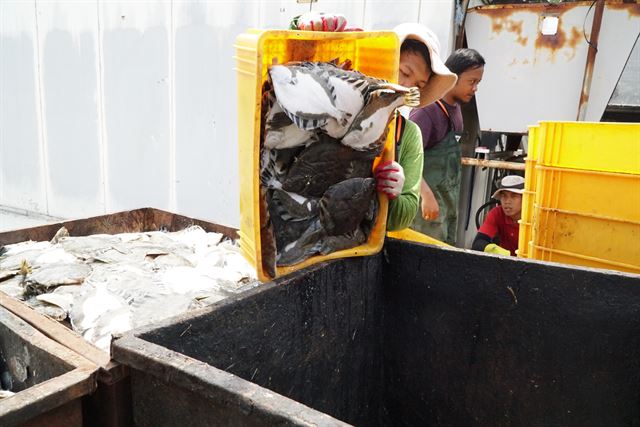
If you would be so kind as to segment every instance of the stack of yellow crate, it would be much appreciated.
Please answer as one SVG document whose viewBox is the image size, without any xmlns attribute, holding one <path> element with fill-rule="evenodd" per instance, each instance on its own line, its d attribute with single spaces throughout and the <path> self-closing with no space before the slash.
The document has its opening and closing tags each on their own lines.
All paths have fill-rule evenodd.
<svg viewBox="0 0 640 427">
<path fill-rule="evenodd" d="M 538 126 L 529 127 L 529 147 L 525 173 L 525 190 L 520 228 L 518 256 L 527 258 L 640 273 L 640 124 L 568 122 L 540 122 Z"/>
</svg>

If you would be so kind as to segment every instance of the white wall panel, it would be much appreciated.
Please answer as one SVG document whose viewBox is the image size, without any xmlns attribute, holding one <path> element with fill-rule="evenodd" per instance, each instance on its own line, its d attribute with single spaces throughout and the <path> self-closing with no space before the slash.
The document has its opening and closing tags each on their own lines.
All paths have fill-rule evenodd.
<svg viewBox="0 0 640 427">
<path fill-rule="evenodd" d="M 234 1 L 218 2 L 184 3 L 174 6 L 175 42 L 175 154 L 177 210 L 185 215 L 208 219 L 223 224 L 239 226 L 239 191 L 238 182 L 236 78 L 233 58 L 235 37 L 249 27 L 258 27 L 258 14 L 257 1 L 239 8 Z M 253 120 L 253 117 L 246 117 L 242 120 Z"/>
<path fill-rule="evenodd" d="M 420 0 L 404 0 L 398 1 L 376 0 L 367 0 L 364 13 L 364 25 L 365 29 L 378 30 L 392 30 L 396 25 L 407 22 L 411 22 L 415 23 L 419 22 Z"/>
<path fill-rule="evenodd" d="M 38 49 L 35 14 L 35 6 L 33 2 L 0 2 L 0 187 L 0 203 L 37 212 L 46 212 L 46 195 L 44 185 L 44 171 L 42 159 L 42 142 L 39 134 L 40 126 L 40 113 L 37 53 Z"/>
<path fill-rule="evenodd" d="M 454 43 L 454 26 L 452 25 L 454 17 L 454 0 L 421 0 L 419 22 L 428 27 L 436 34 L 440 43 L 441 52 L 441 57 L 445 60 L 452 51 Z"/>
<path fill-rule="evenodd" d="M 108 0 L 78 1 L 39 0 L 27 1 L 0 0 L 0 204 L 45 214 L 72 218 L 150 206 L 233 226 L 239 224 L 237 136 L 238 120 L 254 120 L 237 116 L 236 83 L 233 45 L 237 35 L 250 28 L 286 28 L 293 17 L 309 10 L 311 5 L 291 0 L 114 1 Z M 386 0 L 318 1 L 310 9 L 345 14 L 351 24 L 369 29 L 389 29 L 402 22 L 416 22 L 433 18 L 440 26 L 448 26 L 449 17 L 426 13 L 425 0 Z M 450 5 L 452 0 L 438 0 Z"/>
<path fill-rule="evenodd" d="M 170 18 L 171 4 L 167 2 L 109 2 L 100 4 L 100 15 L 102 34 L 104 113 L 106 126 L 107 210 L 116 211 L 148 206 L 170 210 L 171 177 L 170 140 L 170 95 L 172 82 L 170 78 Z"/>
<path fill-rule="evenodd" d="M 42 2 L 37 4 L 41 70 L 44 135 L 46 143 L 48 214 L 61 217 L 84 217 L 104 213 L 104 195 L 101 174 L 100 126 L 98 111 L 98 24 L 96 3 L 60 3 Z"/>
<path fill-rule="evenodd" d="M 312 11 L 338 13 L 343 15 L 347 18 L 348 26 L 353 27 L 363 27 L 365 23 L 364 19 L 365 5 L 369 0 L 352 0 L 348 1 L 320 0 L 316 3 L 312 4 Z"/>
<path fill-rule="evenodd" d="M 287 29 L 292 18 L 310 10 L 309 4 L 299 4 L 294 0 L 263 0 L 259 2 L 259 28 L 268 29 Z M 246 0 L 241 0 L 242 8 L 246 11 Z"/>
</svg>

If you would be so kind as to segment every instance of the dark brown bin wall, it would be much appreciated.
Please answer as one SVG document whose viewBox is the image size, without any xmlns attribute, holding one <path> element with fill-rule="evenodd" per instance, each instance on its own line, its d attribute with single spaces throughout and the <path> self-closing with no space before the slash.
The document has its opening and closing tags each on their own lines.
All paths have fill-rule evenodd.
<svg viewBox="0 0 640 427">
<path fill-rule="evenodd" d="M 142 339 L 207 363 L 286 396 L 339 419 L 359 425 L 374 425 L 378 423 L 382 391 L 381 347 L 382 333 L 382 264 L 380 256 L 342 260 L 325 264 L 300 272 L 276 285 L 233 303 L 220 307 L 212 312 L 141 335 Z M 140 405 L 154 405 L 153 398 L 138 401 L 134 375 L 134 417 L 151 413 L 162 414 L 163 408 L 149 408 Z"/>
<path fill-rule="evenodd" d="M 384 367 L 387 387 L 384 401 L 390 418 L 397 425 L 428 426 L 506 426 L 623 427 L 640 426 L 640 279 L 634 276 L 600 272 L 485 256 L 391 241 L 386 243 L 384 272 L 385 306 Z"/>
</svg>

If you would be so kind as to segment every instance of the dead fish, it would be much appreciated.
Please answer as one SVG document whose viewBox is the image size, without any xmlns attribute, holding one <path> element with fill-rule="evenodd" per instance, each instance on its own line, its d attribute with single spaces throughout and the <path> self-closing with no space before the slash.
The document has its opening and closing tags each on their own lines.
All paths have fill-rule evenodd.
<svg viewBox="0 0 640 427">
<path fill-rule="evenodd" d="M 35 296 L 49 291 L 58 286 L 65 285 L 80 285 L 91 272 L 91 266 L 84 264 L 77 263 L 75 264 L 43 265 L 34 271 L 25 282 L 25 289 L 24 291 L 25 297 Z"/>
<path fill-rule="evenodd" d="M 361 223 L 370 206 L 371 200 L 374 196 L 375 192 L 375 179 L 371 178 L 352 178 L 333 185 L 327 190 L 320 201 L 320 210 L 319 215 L 322 226 L 328 235 L 339 235 L 351 232 Z"/>
<path fill-rule="evenodd" d="M 270 214 L 275 215 L 286 221 L 298 221 L 308 219 L 318 215 L 319 198 L 305 197 L 298 194 L 281 190 L 273 190 L 270 200 Z"/>
<path fill-rule="evenodd" d="M 288 116 L 299 128 L 306 130 L 313 130 L 324 126 L 329 119 L 335 119 L 340 125 L 345 126 L 351 114 L 336 108 L 336 95 L 332 86 L 328 83 L 327 79 L 322 77 L 319 72 L 321 69 L 317 67 L 309 67 L 299 64 L 290 65 L 272 65 L 269 71 L 277 101 Z"/>
<path fill-rule="evenodd" d="M 282 188 L 282 182 L 286 179 L 287 173 L 292 164 L 304 147 L 298 147 L 279 150 L 262 147 L 261 151 L 260 170 L 260 174 L 261 186 L 273 189 Z"/>
<path fill-rule="evenodd" d="M 55 245 L 42 251 L 40 255 L 36 257 L 33 261 L 33 265 L 37 266 L 45 264 L 66 263 L 74 263 L 79 261 L 77 257 L 67 252 L 61 247 L 59 245 Z"/>
<path fill-rule="evenodd" d="M 348 249 L 358 246 L 367 241 L 367 236 L 361 227 L 357 227 L 356 229 L 348 233 L 336 236 L 326 236 L 322 241 L 322 245 L 319 252 L 324 255 L 341 250 Z"/>
<path fill-rule="evenodd" d="M 59 242 L 62 238 L 70 236 L 69 232 L 66 227 L 63 226 L 58 230 L 50 241 L 53 245 Z"/>
<path fill-rule="evenodd" d="M 325 135 L 320 141 L 304 149 L 295 160 L 291 166 L 282 186 L 284 190 L 306 196 L 321 197 L 330 186 L 344 180 L 355 177 L 371 177 L 372 163 L 377 153 L 373 151 L 357 151 L 340 143 L 336 140 Z"/>
<path fill-rule="evenodd" d="M 270 216 L 268 202 L 268 189 L 263 187 L 260 188 L 259 207 L 260 229 L 261 265 L 263 271 L 273 279 L 276 275 L 276 258 L 277 252 L 276 237 L 273 224 Z"/>
<path fill-rule="evenodd" d="M 379 150 L 384 143 L 383 137 L 386 133 L 388 125 L 393 117 L 393 113 L 396 108 L 402 105 L 417 106 L 419 101 L 419 91 L 416 87 L 408 88 L 398 85 L 387 83 L 370 93 L 366 104 L 359 114 L 354 120 L 349 130 L 344 136 L 341 141 L 343 144 L 356 150 Z"/>
<path fill-rule="evenodd" d="M 108 313 L 127 306 L 126 301 L 110 292 L 103 286 L 89 287 L 84 289 L 83 293 L 76 298 L 69 313 L 69 317 L 73 329 L 78 333 L 83 334 L 88 330 L 95 327 L 98 323 L 101 317 Z"/>
<path fill-rule="evenodd" d="M 172 293 L 183 294 L 194 291 L 213 290 L 220 290 L 220 286 L 218 280 L 204 274 L 200 270 L 187 267 L 173 267 L 162 272 L 154 279 L 157 285 L 161 285 L 169 289 Z"/>
<path fill-rule="evenodd" d="M 386 83 L 382 80 L 377 79 L 366 76 L 358 72 L 341 70 L 336 72 L 331 73 L 328 79 L 329 84 L 333 87 L 336 95 L 336 107 L 351 114 L 344 126 L 331 118 L 322 129 L 329 135 L 335 138 L 340 139 L 345 135 L 349 128 L 368 100 L 370 92 L 379 86 L 379 84 Z"/>
<path fill-rule="evenodd" d="M 125 333 L 133 328 L 132 316 L 130 307 L 122 306 L 101 315 L 95 324 L 83 332 L 83 337 L 105 352 L 110 353 L 110 349 L 111 341 L 113 336 Z"/>
<path fill-rule="evenodd" d="M 56 305 L 50 304 L 44 301 L 42 301 L 34 297 L 27 299 L 24 302 L 28 305 L 33 309 L 40 314 L 47 316 L 57 321 L 64 321 L 67 317 L 67 311 Z"/>
<path fill-rule="evenodd" d="M 63 238 L 58 244 L 67 252 L 83 260 L 90 260 L 113 249 L 118 246 L 121 242 L 117 236 L 102 234 L 95 234 L 97 235 L 85 236 L 76 236 Z"/>
<path fill-rule="evenodd" d="M 318 219 L 313 219 L 309 224 L 307 228 L 298 239 L 286 245 L 278 254 L 277 261 L 277 265 L 284 266 L 297 264 L 318 253 L 322 245 L 321 239 L 324 235 L 324 231 Z"/>
<path fill-rule="evenodd" d="M 25 261 L 29 264 L 32 265 L 35 259 L 41 255 L 43 249 L 28 249 L 23 251 L 19 251 L 14 253 L 8 251 L 0 260 L 0 270 L 18 270 L 23 261 Z M 49 242 L 45 242 L 49 245 Z"/>
<path fill-rule="evenodd" d="M 270 149 L 282 149 L 295 147 L 308 144 L 317 139 L 317 135 L 314 131 L 302 129 L 295 124 L 293 122 L 285 112 L 277 101 L 272 91 L 266 93 L 268 108 L 265 118 L 265 126 L 263 142 L 265 148 Z"/>
<path fill-rule="evenodd" d="M 274 200 L 273 196 L 274 192 L 270 192 L 268 196 L 268 211 L 273 230 L 275 241 L 276 253 L 282 252 L 286 246 L 300 238 L 309 227 L 311 223 L 317 219 L 317 215 L 319 211 L 319 205 L 317 201 L 315 202 L 313 215 L 305 215 L 305 218 L 293 218 L 286 208 L 281 205 L 281 201 L 276 197 Z"/>
<path fill-rule="evenodd" d="M 371 201 L 369 208 L 366 213 L 361 224 L 361 227 L 366 236 L 369 236 L 374 227 L 376 222 L 379 209 L 379 204 L 378 197 L 374 196 Z"/>
<path fill-rule="evenodd" d="M 1 282 L 6 279 L 16 276 L 21 271 L 18 269 L 14 269 L 16 270 L 0 270 L 0 282 Z"/>
<path fill-rule="evenodd" d="M 188 259 L 181 255 L 173 253 L 169 253 L 152 257 L 153 259 L 153 268 L 158 270 L 172 267 L 181 266 L 194 267 L 195 265 Z"/>
<path fill-rule="evenodd" d="M 75 297 L 81 293 L 80 287 L 71 285 L 73 286 L 62 286 L 58 287 L 52 292 L 39 295 L 35 297 L 38 300 L 58 307 L 65 311 L 65 313 L 69 313 Z"/>
<path fill-rule="evenodd" d="M 14 298 L 21 300 L 23 299 L 24 293 L 23 276 L 15 276 L 0 282 L 0 291 Z"/>
<path fill-rule="evenodd" d="M 29 280 L 44 286 L 49 287 L 64 285 L 70 285 L 81 284 L 87 276 L 91 273 L 92 269 L 89 265 L 82 263 L 74 263 L 72 264 L 42 265 L 38 268 L 29 276 Z"/>
</svg>

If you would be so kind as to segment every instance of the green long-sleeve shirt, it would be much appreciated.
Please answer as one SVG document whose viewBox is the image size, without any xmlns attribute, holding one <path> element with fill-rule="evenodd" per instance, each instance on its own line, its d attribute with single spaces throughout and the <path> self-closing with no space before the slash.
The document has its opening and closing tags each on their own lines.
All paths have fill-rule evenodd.
<svg viewBox="0 0 640 427">
<path fill-rule="evenodd" d="M 420 196 L 420 181 L 422 177 L 424 152 L 423 153 L 422 135 L 417 125 L 409 120 L 406 120 L 406 124 L 401 139 L 397 162 L 402 166 L 404 172 L 405 180 L 401 195 L 390 201 L 387 223 L 387 230 L 392 231 L 407 228 L 413 221 L 419 208 Z"/>
</svg>

